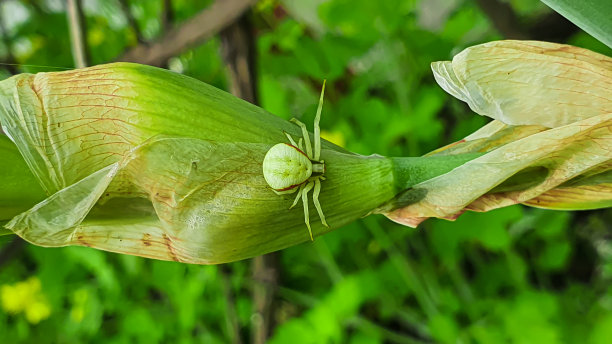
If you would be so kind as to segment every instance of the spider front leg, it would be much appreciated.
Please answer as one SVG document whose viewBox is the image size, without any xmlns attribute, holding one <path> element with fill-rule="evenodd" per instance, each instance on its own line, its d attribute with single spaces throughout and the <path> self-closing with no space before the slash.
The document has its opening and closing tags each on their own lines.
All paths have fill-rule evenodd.
<svg viewBox="0 0 612 344">
<path fill-rule="evenodd" d="M 305 124 L 298 120 L 294 118 L 290 120 L 290 121 L 296 124 L 301 128 L 303 136 L 305 142 L 304 143 L 306 151 L 306 155 L 307 155 L 309 159 L 313 160 L 313 154 L 310 140 L 307 128 Z"/>
<path fill-rule="evenodd" d="M 314 148 L 314 153 L 313 160 L 319 161 L 320 157 L 321 147 L 320 132 L 320 128 L 319 124 L 321 115 L 326 81 L 324 80 L 316 113 L 314 123 L 314 136 L 313 140 Z"/>
<path fill-rule="evenodd" d="M 289 140 L 291 144 L 295 147 L 298 147 L 298 145 L 289 133 L 285 132 L 284 133 Z"/>
</svg>

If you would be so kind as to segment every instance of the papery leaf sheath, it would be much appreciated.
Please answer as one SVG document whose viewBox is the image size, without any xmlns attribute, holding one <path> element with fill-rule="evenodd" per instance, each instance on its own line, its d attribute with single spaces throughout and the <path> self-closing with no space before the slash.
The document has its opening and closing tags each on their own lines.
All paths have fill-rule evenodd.
<svg viewBox="0 0 612 344">
<path fill-rule="evenodd" d="M 13 138 L 22 154 L 49 193 L 53 193 L 122 158 L 127 151 L 156 135 L 163 134 L 219 141 L 268 143 L 273 144 L 286 141 L 283 130 L 297 136 L 301 133 L 296 126 L 249 103 L 194 79 L 162 69 L 130 63 L 115 63 L 71 71 L 33 74 L 21 74 L 0 82 L 0 121 L 8 134 Z M 329 142 L 323 142 L 324 147 L 333 147 Z"/>
<path fill-rule="evenodd" d="M 585 49 L 566 45 L 535 41 L 496 41 L 468 48 L 454 57 L 452 61 L 433 62 L 432 67 L 436 80 L 442 88 L 457 98 L 466 102 L 476 113 L 493 118 L 510 125 L 540 125 L 552 128 L 602 114 L 612 112 L 612 59 Z"/>
<path fill-rule="evenodd" d="M 580 48 L 544 42 L 522 41 L 499 41 L 468 48 L 449 61 L 432 63 L 432 68 L 437 81 L 447 92 L 468 103 L 475 112 L 496 119 L 464 140 L 432 152 L 430 156 L 451 156 L 455 154 L 481 152 L 485 154 L 445 174 L 416 185 L 379 210 L 395 221 L 414 227 L 428 217 L 455 218 L 466 210 L 485 211 L 517 203 L 556 209 L 589 209 L 612 206 L 612 189 L 610 185 L 610 169 L 612 165 L 612 59 Z"/>
<path fill-rule="evenodd" d="M 273 193 L 263 178 L 261 164 L 270 144 L 217 142 L 190 138 L 156 137 L 133 150 L 120 162 L 109 166 L 62 190 L 29 211 L 22 214 L 9 223 L 7 227 L 27 240 L 44 246 L 85 245 L 117 252 L 192 263 L 220 263 L 244 258 L 286 247 L 309 238 L 301 208 L 289 210 L 292 196 L 281 197 Z M 320 198 L 329 221 L 334 227 L 343 225 L 361 216 L 379 204 L 380 200 L 392 197 L 390 162 L 386 159 L 361 157 L 323 149 L 323 155 L 330 164 L 324 189 Z M 320 234 L 330 230 L 317 221 L 315 213 L 310 219 L 315 233 Z M 358 207 L 352 199 L 360 199 Z"/>
<path fill-rule="evenodd" d="M 50 196 L 9 222 L 5 227 L 32 243 L 45 246 L 83 245 L 117 252 L 192 263 L 221 263 L 259 255 L 309 240 L 302 207 L 289 209 L 295 195 L 277 196 L 263 179 L 262 163 L 266 152 L 273 145 L 287 140 L 284 132 L 300 137 L 300 128 L 218 89 L 184 76 L 148 66 L 119 63 L 66 72 L 18 75 L 0 83 L 0 121 Z M 337 228 L 362 216 L 394 196 L 396 192 L 391 160 L 380 156 L 364 157 L 349 152 L 322 140 L 322 157 L 327 165 L 320 200 L 331 228 Z M 331 230 L 320 223 L 312 211 L 310 221 L 315 236 Z M 315 208 L 309 196 L 310 208 Z"/>
</svg>

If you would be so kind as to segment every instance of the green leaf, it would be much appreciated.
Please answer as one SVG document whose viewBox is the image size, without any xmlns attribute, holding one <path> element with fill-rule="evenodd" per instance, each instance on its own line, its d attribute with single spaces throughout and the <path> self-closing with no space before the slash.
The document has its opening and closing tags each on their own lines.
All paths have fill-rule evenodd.
<svg viewBox="0 0 612 344">
<path fill-rule="evenodd" d="M 0 223 L 9 219 L 32 206 L 45 198 L 45 194 L 40 185 L 26 164 L 13 142 L 5 135 L 0 135 L 0 176 L 0 208 Z M 1 236 L 4 229 L 0 229 Z"/>
<path fill-rule="evenodd" d="M 458 340 L 458 332 L 457 325 L 454 319 L 450 315 L 437 314 L 430 319 L 429 326 L 430 330 L 433 335 L 435 339 L 441 343 L 456 343 Z"/>
<path fill-rule="evenodd" d="M 540 0 L 544 3 L 599 40 L 612 48 L 612 22 L 611 18 L 612 10 L 612 2 L 608 0 L 582 0 L 578 1 L 572 0 Z"/>
</svg>

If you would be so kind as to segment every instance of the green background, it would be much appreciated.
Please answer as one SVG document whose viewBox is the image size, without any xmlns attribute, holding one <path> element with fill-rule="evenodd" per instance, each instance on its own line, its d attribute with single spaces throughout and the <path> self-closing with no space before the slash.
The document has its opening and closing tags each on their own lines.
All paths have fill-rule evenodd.
<svg viewBox="0 0 612 344">
<path fill-rule="evenodd" d="M 277 254 L 279 279 L 270 316 L 273 324 L 271 343 L 502 343 L 608 343 L 612 337 L 612 211 L 558 212 L 515 206 L 480 214 L 467 212 L 456 221 L 428 220 L 416 230 L 398 225 L 381 216 L 371 216 L 310 242 L 287 249 Z M 557 17 L 543 4 L 534 0 L 489 1 L 447 0 L 397 1 L 346 0 L 264 0 L 256 4 L 250 13 L 257 49 L 257 84 L 262 107 L 286 119 L 293 117 L 312 124 L 322 80 L 328 80 L 321 124 L 324 136 L 352 151 L 366 155 L 417 156 L 464 137 L 488 121 L 436 86 L 429 67 L 431 61 L 446 60 L 470 45 L 508 37 L 543 39 L 578 45 L 612 56 L 612 50 Z M 4 236 L 0 242 L 0 343 L 207 343 L 248 342 L 259 319 L 253 315 L 253 280 L 251 260 L 219 266 L 195 266 L 113 254 L 82 247 L 44 249 Z M 61 1 L 9 0 L 0 3 L 4 27 L 0 59 L 19 66 L 0 66 L 0 79 L 17 72 L 49 71 L 72 67 L 67 18 Z M 109 62 L 139 41 L 118 0 L 85 1 L 86 37 L 92 64 Z M 228 90 L 227 70 L 219 52 L 221 41 L 216 37 L 168 61 L 168 68 Z M 160 20 L 162 1 L 129 1 L 142 41 L 153 41 L 165 32 Z M 172 0 L 173 26 L 177 26 L 205 8 L 211 1 Z M 515 14 L 509 25 L 501 23 L 498 14 Z M 13 309 L 7 300 L 25 305 Z M 501 5 L 491 11 L 490 3 Z"/>
</svg>

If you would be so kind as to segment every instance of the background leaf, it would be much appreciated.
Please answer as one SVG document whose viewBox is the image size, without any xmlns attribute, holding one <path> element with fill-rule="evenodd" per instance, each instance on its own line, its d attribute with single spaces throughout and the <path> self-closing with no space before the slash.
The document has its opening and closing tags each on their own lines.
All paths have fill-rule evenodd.
<svg viewBox="0 0 612 344">
<path fill-rule="evenodd" d="M 566 0 L 540 0 L 564 16 L 584 30 L 608 46 L 612 48 L 612 20 L 610 20 L 610 13 L 612 13 L 612 2 L 605 0 L 584 0 L 580 1 Z"/>
<path fill-rule="evenodd" d="M 24 313 L 13 314 L 0 307 L 0 343 L 228 343 L 236 336 L 226 321 L 234 319 L 242 342 L 249 343 L 260 318 L 253 310 L 256 301 L 252 293 L 256 284 L 274 291 L 270 341 L 309 339 L 313 342 L 382 343 L 494 343 L 517 342 L 608 343 L 612 326 L 612 210 L 556 211 L 514 206 L 483 213 L 465 213 L 454 222 L 432 219 L 413 229 L 393 223 L 382 216 L 369 216 L 309 242 L 283 250 L 276 256 L 277 283 L 254 279 L 251 260 L 216 266 L 189 265 L 110 253 L 85 247 L 45 248 L 13 241 L 13 236 L 0 236 L 0 287 L 37 277 L 52 313 L 37 324 L 29 323 Z M 260 100 L 265 109 L 285 119 L 296 117 L 308 124 L 314 119 L 322 79 L 328 79 L 321 128 L 343 138 L 345 149 L 367 155 L 420 156 L 463 138 L 485 125 L 489 119 L 472 112 L 466 104 L 445 93 L 435 82 L 429 63 L 448 60 L 467 47 L 508 37 L 480 3 L 505 4 L 517 16 L 511 27 L 525 33 L 527 38 L 568 43 L 612 57 L 612 49 L 565 21 L 538 0 L 482 1 L 442 0 L 393 1 L 378 7 L 370 0 L 330 0 L 324 1 L 266 0 L 256 3 L 250 15 L 254 26 Z M 72 66 L 65 11 L 56 1 L 1 1 L 8 42 L 0 41 L 0 62 L 8 62 L 7 43 L 18 65 L 15 72 L 51 71 Z M 92 63 L 107 62 L 139 42 L 118 1 L 84 1 Z M 167 65 L 175 72 L 187 75 L 228 90 L 227 71 L 219 51 L 223 40 L 215 38 L 173 57 Z M 156 40 L 164 31 L 161 18 L 163 0 L 127 1 L 145 39 Z M 212 2 L 172 0 L 172 27 L 178 27 Z M 506 127 L 493 131 L 498 142 L 542 131 L 537 126 L 520 133 Z M 0 152 L 0 176 L 20 160 L 7 159 Z M 9 66 L 0 65 L 0 79 L 10 76 Z M 486 144 L 476 138 L 470 144 L 486 151 Z M 24 169 L 12 174 L 25 185 Z M 22 192 L 16 183 L 14 193 Z"/>
</svg>

